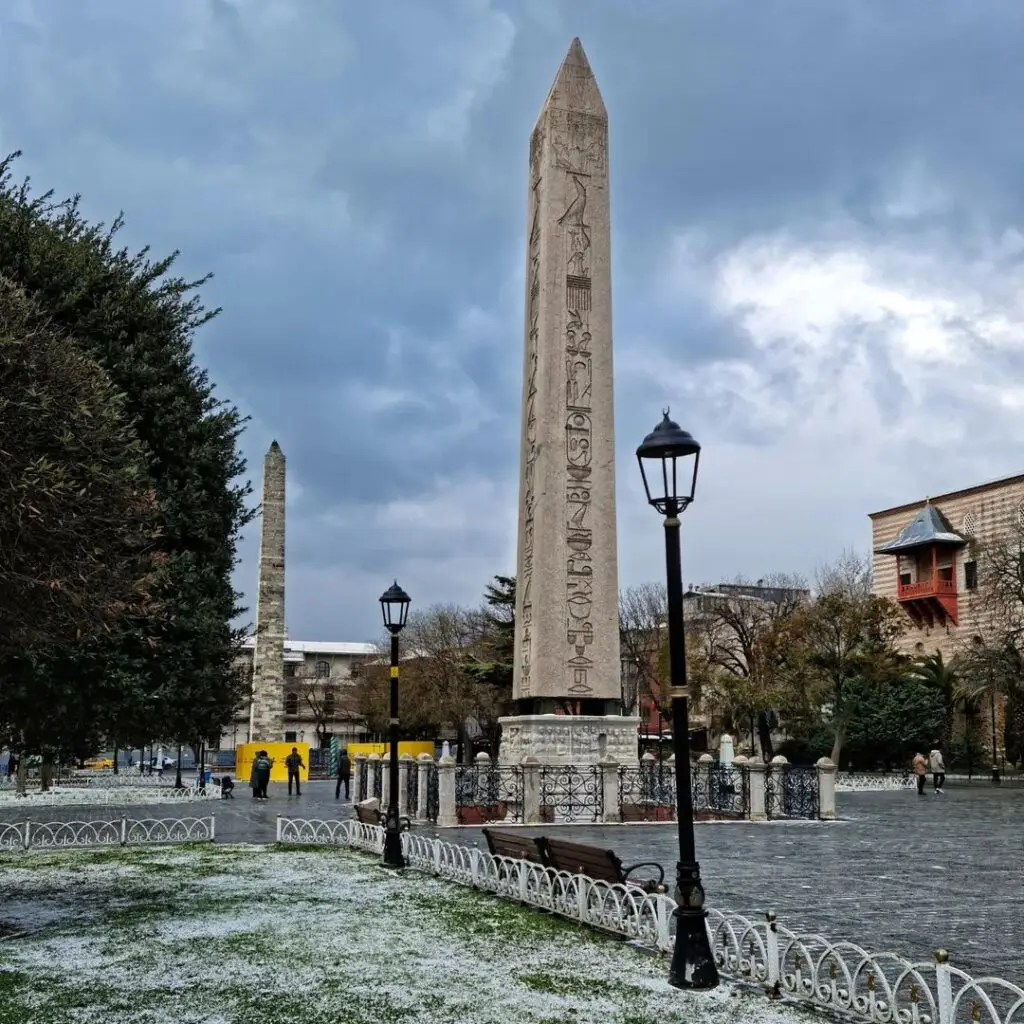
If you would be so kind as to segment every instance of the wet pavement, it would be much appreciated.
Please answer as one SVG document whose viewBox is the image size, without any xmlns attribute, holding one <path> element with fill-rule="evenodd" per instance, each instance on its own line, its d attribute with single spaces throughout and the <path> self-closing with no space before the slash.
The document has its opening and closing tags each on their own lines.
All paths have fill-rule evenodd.
<svg viewBox="0 0 1024 1024">
<path fill-rule="evenodd" d="M 711 822 L 696 825 L 696 839 L 709 905 L 754 916 L 772 909 L 783 925 L 798 933 L 817 932 L 835 941 L 846 939 L 874 951 L 890 951 L 929 961 L 937 947 L 949 948 L 953 964 L 975 975 L 993 974 L 1024 985 L 1024 786 L 991 787 L 950 785 L 943 797 L 911 791 L 838 794 L 838 822 Z M 129 818 L 217 815 L 217 841 L 267 843 L 275 840 L 277 816 L 329 819 L 352 817 L 351 806 L 334 801 L 334 782 L 309 782 L 300 797 L 289 797 L 283 784 L 271 785 L 269 801 L 255 803 L 246 788 L 238 787 L 236 799 L 193 804 L 126 808 Z M 524 827 L 525 835 L 556 830 L 558 835 L 614 849 L 625 864 L 653 860 L 663 865 L 670 880 L 675 867 L 676 829 L 673 824 Z M 2 808 L 0 821 L 109 820 L 121 814 L 120 808 L 98 806 L 71 808 Z M 419 825 L 417 830 L 457 843 L 484 845 L 478 828 L 439 829 Z"/>
</svg>

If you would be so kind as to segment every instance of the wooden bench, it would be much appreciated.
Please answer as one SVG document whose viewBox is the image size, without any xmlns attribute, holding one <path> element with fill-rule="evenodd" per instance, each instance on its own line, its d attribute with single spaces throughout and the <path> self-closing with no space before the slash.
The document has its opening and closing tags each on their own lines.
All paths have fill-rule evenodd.
<svg viewBox="0 0 1024 1024">
<path fill-rule="evenodd" d="M 546 866 L 542 845 L 540 845 L 542 837 L 533 837 L 520 835 L 505 831 L 496 831 L 486 827 L 482 831 L 491 855 L 514 859 L 522 859 Z"/>
<path fill-rule="evenodd" d="M 624 867 L 620 859 L 613 851 L 565 840 L 541 836 L 537 841 L 542 849 L 546 864 L 553 869 L 574 874 L 581 873 L 597 881 L 641 888 L 645 893 L 665 893 L 664 870 L 658 863 L 646 862 Z M 636 869 L 651 868 L 658 872 L 658 877 L 633 879 L 629 877 Z"/>
<path fill-rule="evenodd" d="M 386 827 L 386 813 L 378 808 L 373 808 L 354 803 L 354 808 L 357 819 L 361 824 L 382 827 Z M 408 817 L 402 816 L 399 820 L 401 831 L 409 831 L 412 823 Z"/>
</svg>

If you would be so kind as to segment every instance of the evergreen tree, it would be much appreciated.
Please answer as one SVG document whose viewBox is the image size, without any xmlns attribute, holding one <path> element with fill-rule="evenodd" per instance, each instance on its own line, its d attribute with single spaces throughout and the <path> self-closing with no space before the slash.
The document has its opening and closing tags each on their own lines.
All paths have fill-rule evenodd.
<svg viewBox="0 0 1024 1024">
<path fill-rule="evenodd" d="M 49 192 L 34 197 L 27 182 L 15 184 L 10 170 L 14 156 L 0 163 L 0 270 L 27 293 L 53 328 L 73 338 L 82 351 L 102 367 L 115 390 L 124 395 L 124 417 L 140 443 L 158 510 L 163 577 L 152 610 L 142 620 L 128 619 L 107 635 L 67 636 L 64 646 L 28 652 L 1 667 L 7 685 L 13 677 L 45 674 L 67 708 L 65 722 L 50 721 L 50 743 L 64 744 L 88 722 L 110 737 L 169 735 L 186 743 L 197 734 L 208 735 L 245 698 L 245 682 L 233 663 L 242 631 L 233 629 L 231 621 L 241 610 L 231 580 L 239 531 L 254 513 L 246 507 L 249 485 L 238 481 L 245 468 L 236 445 L 245 421 L 235 407 L 218 398 L 206 373 L 194 365 L 192 335 L 220 311 L 205 309 L 195 291 L 207 280 L 189 281 L 170 275 L 177 253 L 154 262 L 145 249 L 135 255 L 114 245 L 121 218 L 108 227 L 89 223 L 80 213 L 78 197 L 56 202 Z M 41 721 L 45 711 L 42 694 L 35 711 Z"/>
</svg>

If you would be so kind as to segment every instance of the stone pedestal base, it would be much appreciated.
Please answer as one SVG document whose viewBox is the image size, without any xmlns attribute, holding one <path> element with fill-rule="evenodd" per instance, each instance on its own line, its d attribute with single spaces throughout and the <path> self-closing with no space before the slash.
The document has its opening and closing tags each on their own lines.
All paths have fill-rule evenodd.
<svg viewBox="0 0 1024 1024">
<path fill-rule="evenodd" d="M 638 766 L 638 740 L 639 718 L 620 716 L 575 716 L 547 714 L 502 717 L 498 720 L 503 729 L 498 761 L 504 765 L 521 763 L 524 757 L 531 756 L 542 764 L 571 765 L 596 765 L 607 757 L 624 766 Z"/>
</svg>

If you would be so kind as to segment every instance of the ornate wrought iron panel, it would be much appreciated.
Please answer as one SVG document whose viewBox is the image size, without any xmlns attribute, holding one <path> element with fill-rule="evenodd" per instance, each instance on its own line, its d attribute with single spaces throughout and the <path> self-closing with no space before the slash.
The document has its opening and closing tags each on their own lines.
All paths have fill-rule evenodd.
<svg viewBox="0 0 1024 1024">
<path fill-rule="evenodd" d="M 413 761 L 409 763 L 406 776 L 407 814 L 411 817 L 418 817 L 418 794 L 419 790 L 418 781 L 418 771 L 419 767 L 417 762 Z"/>
<path fill-rule="evenodd" d="M 436 762 L 431 762 L 420 766 L 419 771 L 427 771 L 427 800 L 426 819 L 436 823 L 439 815 L 439 799 L 438 770 Z"/>
<path fill-rule="evenodd" d="M 365 801 L 368 796 L 368 772 L 366 760 L 360 760 L 356 762 L 357 766 L 355 785 L 355 798 L 357 802 Z"/>
<path fill-rule="evenodd" d="M 767 765 L 765 773 L 765 800 L 766 814 L 769 819 L 817 819 L 819 815 L 818 769 L 783 765 Z"/>
<path fill-rule="evenodd" d="M 542 820 L 561 823 L 602 821 L 604 813 L 602 773 L 599 766 L 564 766 L 542 765 L 539 769 L 540 807 Z"/>
<path fill-rule="evenodd" d="M 673 766 L 662 762 L 642 762 L 639 767 L 619 767 L 618 792 L 620 812 L 623 821 L 672 821 L 676 816 L 675 780 Z"/>
<path fill-rule="evenodd" d="M 460 824 L 481 824 L 504 821 L 509 822 L 521 822 L 523 818 L 523 785 L 522 770 L 517 766 L 503 766 L 476 763 L 457 767 L 455 772 L 456 810 Z"/>
</svg>

